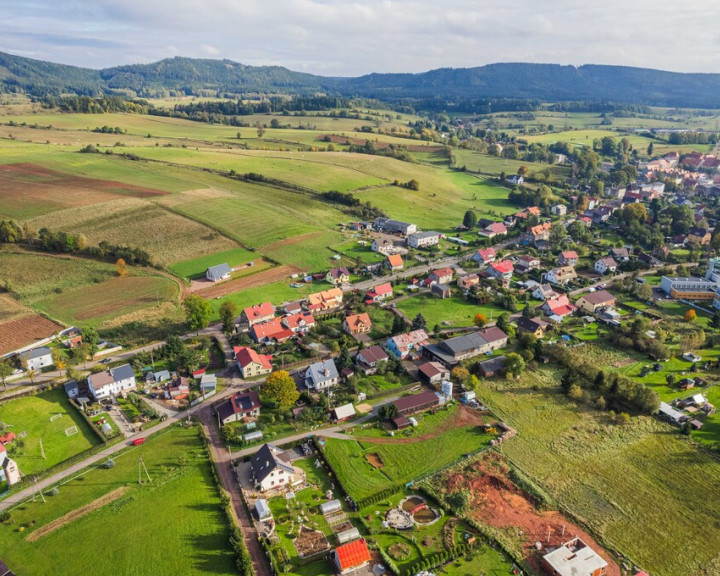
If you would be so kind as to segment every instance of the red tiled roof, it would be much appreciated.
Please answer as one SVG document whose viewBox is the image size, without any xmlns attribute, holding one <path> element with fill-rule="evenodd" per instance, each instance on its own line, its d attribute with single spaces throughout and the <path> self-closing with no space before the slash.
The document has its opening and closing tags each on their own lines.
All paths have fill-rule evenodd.
<svg viewBox="0 0 720 576">
<path fill-rule="evenodd" d="M 292 337 L 295 333 L 291 330 L 283 328 L 280 318 L 273 318 L 272 320 L 254 325 L 251 330 L 252 336 L 257 342 L 265 338 L 270 339 L 283 340 Z"/>
<path fill-rule="evenodd" d="M 486 261 L 490 259 L 494 259 L 496 255 L 495 251 L 493 247 L 490 247 L 486 249 L 478 249 L 477 253 L 483 261 Z"/>
<path fill-rule="evenodd" d="M 578 255 L 576 251 L 562 251 L 561 256 L 565 259 L 579 259 Z"/>
<path fill-rule="evenodd" d="M 272 369 L 272 356 L 259 354 L 251 348 L 247 347 L 242 347 L 236 346 L 234 349 L 236 359 L 243 368 L 254 362 L 259 364 L 266 369 Z"/>
<path fill-rule="evenodd" d="M 244 314 L 250 323 L 260 318 L 274 315 L 274 308 L 270 302 L 265 302 L 259 305 L 255 305 L 244 309 Z"/>
<path fill-rule="evenodd" d="M 503 234 L 507 233 L 507 228 L 503 223 L 499 222 L 495 222 L 486 226 L 484 230 L 489 231 L 496 234 Z"/>
<path fill-rule="evenodd" d="M 450 267 L 446 267 L 434 271 L 430 274 L 438 278 L 440 278 L 446 276 L 451 276 L 453 275 L 453 271 Z"/>
<path fill-rule="evenodd" d="M 367 313 L 361 313 L 359 314 L 347 316 L 345 320 L 351 332 L 357 331 L 365 327 L 371 327 L 372 323 Z"/>
<path fill-rule="evenodd" d="M 402 266 L 403 262 L 402 257 L 398 254 L 394 254 L 396 255 L 392 255 L 388 256 L 388 261 L 391 267 L 395 267 Z"/>
<path fill-rule="evenodd" d="M 370 561 L 370 554 L 365 539 L 361 539 L 339 546 L 335 551 L 335 557 L 340 570 L 343 571 L 349 568 L 360 566 Z"/>
<path fill-rule="evenodd" d="M 504 274 L 511 273 L 514 271 L 514 267 L 512 263 L 508 260 L 501 260 L 503 261 L 491 263 L 490 266 L 499 273 Z"/>
<path fill-rule="evenodd" d="M 392 285 L 389 283 L 385 283 L 377 286 L 372 290 L 378 295 L 392 294 L 393 290 Z"/>
<path fill-rule="evenodd" d="M 315 320 L 313 314 L 308 312 L 303 312 L 285 316 L 282 321 L 286 327 L 290 329 L 297 328 L 301 326 L 304 321 L 304 326 L 311 326 L 315 324 Z"/>
</svg>

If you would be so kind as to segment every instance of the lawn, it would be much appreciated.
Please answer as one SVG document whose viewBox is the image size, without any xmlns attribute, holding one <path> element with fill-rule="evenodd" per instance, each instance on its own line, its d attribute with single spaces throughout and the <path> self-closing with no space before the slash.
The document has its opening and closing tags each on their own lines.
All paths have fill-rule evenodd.
<svg viewBox="0 0 720 576">
<path fill-rule="evenodd" d="M 393 444 L 379 443 L 361 439 L 364 435 L 371 438 L 372 431 L 359 431 L 356 436 L 360 439 L 356 440 L 349 436 L 347 440 L 327 438 L 324 450 L 327 459 L 335 469 L 342 484 L 353 498 L 360 500 L 389 488 L 420 479 L 424 475 L 449 465 L 463 454 L 476 451 L 489 444 L 490 437 L 471 425 L 451 426 L 449 422 L 459 407 L 450 407 L 435 414 L 416 415 L 421 424 L 413 434 L 430 437 L 413 443 Z M 373 468 L 365 458 L 366 453 L 378 453 L 385 465 L 380 469 Z"/>
<path fill-rule="evenodd" d="M 26 434 L 22 439 L 24 445 L 14 457 L 23 475 L 31 475 L 53 466 L 100 443 L 99 438 L 71 404 L 63 390 L 56 389 L 38 395 L 9 400 L 0 404 L 0 420 L 16 435 Z M 79 432 L 68 436 L 65 430 L 75 425 Z M 51 422 L 50 418 L 61 413 L 60 417 Z M 45 455 L 43 459 L 40 444 L 41 440 Z"/>
<path fill-rule="evenodd" d="M 479 313 L 484 314 L 488 321 L 507 311 L 493 304 L 486 304 L 482 305 L 471 302 L 458 295 L 443 300 L 428 294 L 422 294 L 397 302 L 396 306 L 412 320 L 417 314 L 421 314 L 426 320 L 428 328 L 432 330 L 435 325 L 439 325 L 443 328 L 472 326 L 474 316 Z"/>
<path fill-rule="evenodd" d="M 10 521 L 0 525 L 0 537 L 3 543 L 3 560 L 20 574 L 27 575 L 102 573 L 115 574 L 152 575 L 237 574 L 234 559 L 228 544 L 227 520 L 220 507 L 219 495 L 212 478 L 208 460 L 196 427 L 186 428 L 176 427 L 151 439 L 142 446 L 115 456 L 115 467 L 110 469 L 97 468 L 61 486 L 57 496 L 46 496 L 47 502 L 29 502 L 11 511 Z M 53 520 L 116 489 L 126 490 L 120 498 L 68 523 L 32 543 L 25 537 Z M 142 459 L 153 482 L 137 485 L 139 456 Z M 124 537 L 108 537 L 115 533 Z"/>
<path fill-rule="evenodd" d="M 534 162 L 525 162 L 521 160 L 514 160 L 505 158 L 498 156 L 493 156 L 470 150 L 458 149 L 454 151 L 456 159 L 456 163 L 458 167 L 466 166 L 468 170 L 485 174 L 498 176 L 503 172 L 508 176 L 516 174 L 521 166 L 527 167 L 529 176 L 536 175 L 541 176 L 546 169 L 551 175 L 558 179 L 567 177 L 570 173 L 570 169 L 566 167 Z"/>
<path fill-rule="evenodd" d="M 208 267 L 226 263 L 232 268 L 253 261 L 258 257 L 257 253 L 241 248 L 236 248 L 229 250 L 215 253 L 205 256 L 172 264 L 168 267 L 170 271 L 180 278 L 194 279 L 203 276 Z"/>
<path fill-rule="evenodd" d="M 568 511 L 604 542 L 628 555 L 632 562 L 659 576 L 686 574 L 714 573 L 718 555 L 717 547 L 707 543 L 720 541 L 720 526 L 716 521 L 720 514 L 720 464 L 710 454 L 693 446 L 673 428 L 649 417 L 634 418 L 628 426 L 613 426 L 604 414 L 580 408 L 559 393 L 559 373 L 551 368 L 535 372 L 527 372 L 518 380 L 489 382 L 479 389 L 478 397 L 519 432 L 517 437 L 501 446 L 501 450 L 513 463 L 538 482 Z"/>
</svg>

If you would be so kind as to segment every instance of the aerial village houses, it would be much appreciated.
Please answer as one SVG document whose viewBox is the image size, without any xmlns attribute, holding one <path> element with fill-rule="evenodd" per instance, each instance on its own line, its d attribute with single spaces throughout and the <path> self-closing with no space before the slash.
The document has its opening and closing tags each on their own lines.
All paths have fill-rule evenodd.
<svg viewBox="0 0 720 576">
<path fill-rule="evenodd" d="M 429 232 L 418 232 L 411 234 L 407 237 L 407 245 L 413 248 L 425 248 L 439 244 L 440 236 L 438 232 L 427 231 Z"/>
<path fill-rule="evenodd" d="M 559 254 L 558 261 L 559 266 L 576 266 L 579 259 L 578 255 L 576 251 L 563 251 Z"/>
<path fill-rule="evenodd" d="M 497 236 L 507 234 L 507 228 L 504 223 L 500 222 L 494 222 L 490 224 L 479 230 L 478 235 L 487 238 L 492 239 Z"/>
<path fill-rule="evenodd" d="M 454 274 L 452 268 L 447 267 L 435 270 L 430 273 L 425 281 L 426 285 L 430 285 L 434 283 L 444 284 L 448 284 L 452 282 L 453 274 Z"/>
<path fill-rule="evenodd" d="M 398 358 L 404 359 L 417 350 L 428 344 L 428 336 L 425 330 L 419 329 L 409 333 L 401 334 L 388 338 L 386 345 L 387 351 Z"/>
<path fill-rule="evenodd" d="M 595 262 L 594 266 L 594 270 L 600 274 L 603 275 L 609 272 L 613 273 L 617 271 L 617 263 L 611 256 L 607 256 L 599 259 Z"/>
<path fill-rule="evenodd" d="M 537 246 L 540 241 L 548 241 L 550 236 L 551 222 L 545 222 L 528 228 L 527 232 L 523 236 L 523 241 L 531 243 Z"/>
<path fill-rule="evenodd" d="M 473 254 L 472 259 L 475 262 L 482 264 L 488 264 L 494 261 L 496 257 L 496 253 L 494 247 L 489 247 L 484 249 L 479 249 Z"/>
<path fill-rule="evenodd" d="M 515 264 L 515 269 L 520 273 L 525 273 L 531 270 L 539 268 L 541 263 L 540 259 L 534 256 L 530 255 L 523 255 L 519 256 Z"/>
<path fill-rule="evenodd" d="M 711 240 L 711 235 L 710 231 L 704 228 L 695 227 L 691 227 L 688 233 L 687 242 L 689 243 L 696 244 L 702 246 L 708 245 Z"/>
<path fill-rule="evenodd" d="M 476 274 L 467 274 L 458 278 L 457 283 L 458 287 L 464 290 L 470 290 L 473 286 L 477 286 L 480 282 L 480 277 Z"/>
<path fill-rule="evenodd" d="M 378 253 L 385 255 L 389 255 L 395 253 L 397 250 L 393 242 L 385 238 L 374 239 L 371 245 L 371 250 Z"/>
<path fill-rule="evenodd" d="M 276 344 L 285 342 L 294 336 L 296 333 L 282 325 L 282 319 L 278 317 L 265 322 L 253 325 L 250 331 L 250 337 L 255 341 L 261 344 Z"/>
<path fill-rule="evenodd" d="M 537 300 L 547 300 L 557 295 L 557 294 L 549 284 L 540 284 L 533 289 L 532 293 L 532 297 Z"/>
<path fill-rule="evenodd" d="M 538 317 L 534 318 L 528 318 L 521 316 L 517 321 L 518 332 L 531 334 L 540 339 L 544 337 L 546 331 L 550 325 L 549 323 Z"/>
<path fill-rule="evenodd" d="M 207 268 L 205 276 L 207 280 L 214 282 L 229 279 L 231 275 L 231 268 L 227 263 L 223 263 L 218 265 Z"/>
<path fill-rule="evenodd" d="M 8 456 L 5 446 L 0 443 L 0 482 L 5 481 L 8 486 L 12 486 L 20 482 L 21 476 L 19 468 L 16 462 Z"/>
<path fill-rule="evenodd" d="M 577 275 L 574 266 L 564 266 L 552 269 L 543 275 L 545 280 L 550 283 L 563 286 L 576 279 Z"/>
<path fill-rule="evenodd" d="M 272 356 L 268 355 L 261 355 L 251 348 L 236 346 L 234 350 L 236 361 L 243 378 L 247 378 L 259 376 L 272 372 Z"/>
<path fill-rule="evenodd" d="M 325 280 L 330 283 L 334 285 L 338 285 L 348 283 L 350 279 L 350 273 L 346 267 L 342 267 L 338 268 L 334 268 L 329 270 L 326 275 Z"/>
<path fill-rule="evenodd" d="M 402 397 L 392 403 L 397 407 L 399 415 L 404 416 L 426 410 L 439 404 L 439 399 L 436 393 L 431 391 L 427 391 Z"/>
<path fill-rule="evenodd" d="M 390 234 L 398 234 L 406 237 L 417 232 L 417 226 L 414 224 L 391 219 L 383 217 L 379 217 L 374 220 L 373 227 L 378 231 Z"/>
<path fill-rule="evenodd" d="M 30 370 L 38 372 L 42 370 L 43 368 L 53 366 L 52 352 L 50 348 L 44 346 L 42 347 L 35 348 L 20 354 L 21 361 L 26 370 L 30 371 Z"/>
<path fill-rule="evenodd" d="M 489 265 L 485 272 L 488 277 L 507 282 L 511 279 L 514 271 L 514 266 L 510 260 L 500 260 L 502 261 L 493 262 Z"/>
<path fill-rule="evenodd" d="M 562 204 L 558 204 L 551 207 L 551 214 L 557 216 L 565 216 L 567 213 L 567 208 L 566 206 Z"/>
<path fill-rule="evenodd" d="M 275 310 L 273 306 L 270 302 L 264 302 L 264 303 L 245 308 L 242 313 L 241 318 L 241 322 L 247 324 L 250 328 L 255 324 L 271 320 L 275 315 Z"/>
<path fill-rule="evenodd" d="M 374 287 L 365 294 L 365 303 L 377 303 L 392 297 L 393 293 L 393 289 L 391 283 L 384 283 Z"/>
<path fill-rule="evenodd" d="M 335 364 L 332 358 L 311 364 L 307 369 L 305 373 L 305 384 L 307 388 L 313 391 L 320 392 L 338 384 L 339 380 L 339 375 Z"/>
<path fill-rule="evenodd" d="M 567 294 L 556 294 L 556 295 L 546 300 L 544 304 L 541 307 L 542 311 L 555 322 L 561 322 L 564 317 L 573 313 L 578 308 L 570 302 Z"/>
<path fill-rule="evenodd" d="M 282 325 L 287 329 L 297 334 L 303 334 L 310 330 L 315 324 L 315 319 L 311 312 L 305 311 L 284 316 L 281 320 Z"/>
<path fill-rule="evenodd" d="M 605 290 L 600 290 L 600 291 L 584 293 L 576 302 L 576 305 L 582 310 L 590 314 L 593 314 L 600 309 L 615 306 L 616 302 L 616 298 L 611 294 Z"/>
<path fill-rule="evenodd" d="M 438 283 L 433 283 L 431 286 L 431 294 L 436 297 L 443 299 L 450 298 L 452 294 L 450 285 Z"/>
<path fill-rule="evenodd" d="M 423 356 L 430 360 L 435 361 L 447 367 L 454 367 L 460 362 L 469 358 L 505 347 L 509 336 L 499 328 L 493 326 L 483 330 L 459 336 L 431 345 L 426 345 L 423 349 Z"/>
<path fill-rule="evenodd" d="M 339 288 L 333 288 L 328 290 L 308 295 L 307 300 L 307 307 L 310 311 L 317 312 L 325 312 L 339 308 L 342 304 L 343 300 L 343 291 Z"/>
<path fill-rule="evenodd" d="M 352 335 L 362 334 L 370 332 L 372 327 L 372 323 L 367 313 L 359 313 L 361 314 L 348 315 L 343 322 L 342 326 L 344 331 L 349 334 Z"/>
<path fill-rule="evenodd" d="M 418 372 L 420 380 L 425 384 L 430 386 L 439 384 L 443 381 L 450 379 L 450 371 L 441 363 L 433 361 L 423 363 L 419 368 Z"/>
<path fill-rule="evenodd" d="M 233 422 L 242 421 L 247 421 L 260 416 L 261 404 L 258 394 L 254 389 L 246 392 L 238 392 L 221 404 L 217 409 L 218 420 L 223 425 Z"/>
<path fill-rule="evenodd" d="M 504 373 L 506 365 L 506 356 L 500 355 L 478 363 L 477 368 L 479 375 L 485 378 L 491 378 L 497 375 Z"/>
<path fill-rule="evenodd" d="M 89 392 L 98 400 L 117 395 L 136 388 L 136 381 L 135 374 L 132 368 L 129 364 L 125 364 L 118 367 L 112 368 L 105 371 L 89 375 L 87 381 Z"/>
<path fill-rule="evenodd" d="M 358 351 L 355 361 L 359 369 L 363 371 L 365 375 L 370 375 L 375 373 L 380 365 L 388 360 L 389 358 L 387 354 L 380 345 L 374 345 L 372 346 Z"/>
<path fill-rule="evenodd" d="M 388 268 L 392 271 L 398 271 L 403 269 L 404 263 L 401 255 L 398 254 L 388 255 L 386 262 Z"/>
<path fill-rule="evenodd" d="M 281 488 L 291 487 L 303 481 L 303 474 L 291 464 L 290 454 L 271 444 L 265 444 L 253 455 L 250 461 L 251 481 L 255 488 L 261 492 Z"/>
</svg>

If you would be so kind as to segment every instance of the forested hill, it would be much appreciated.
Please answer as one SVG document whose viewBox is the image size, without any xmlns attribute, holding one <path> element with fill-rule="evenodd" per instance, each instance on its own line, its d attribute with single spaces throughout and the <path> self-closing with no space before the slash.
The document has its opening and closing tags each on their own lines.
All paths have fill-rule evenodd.
<svg viewBox="0 0 720 576">
<path fill-rule="evenodd" d="M 685 74 L 629 67 L 590 65 L 578 67 L 547 64 L 497 64 L 465 69 L 440 69 L 418 74 L 373 74 L 352 78 L 334 78 L 296 72 L 277 66 L 248 66 L 227 60 L 194 59 L 177 57 L 150 64 L 125 66 L 96 70 L 56 64 L 0 53 L 0 92 L 22 92 L 37 96 L 71 93 L 82 95 L 120 94 L 144 97 L 190 94 L 199 95 L 265 93 L 304 94 L 324 92 L 346 96 L 363 96 L 388 100 L 407 99 L 433 99 L 452 101 L 485 98 L 511 98 L 550 101 L 584 100 L 594 102 L 607 101 L 621 103 L 668 106 L 720 108 L 720 74 Z"/>
</svg>

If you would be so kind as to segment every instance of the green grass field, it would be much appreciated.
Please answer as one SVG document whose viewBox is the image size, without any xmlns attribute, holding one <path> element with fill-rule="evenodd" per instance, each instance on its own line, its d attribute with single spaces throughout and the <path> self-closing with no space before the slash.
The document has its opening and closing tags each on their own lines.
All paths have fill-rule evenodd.
<svg viewBox="0 0 720 576">
<path fill-rule="evenodd" d="M 516 465 L 542 485 L 563 507 L 609 545 L 629 555 L 632 561 L 657 576 L 710 573 L 717 572 L 718 550 L 706 543 L 720 541 L 720 528 L 716 521 L 720 511 L 720 465 L 714 457 L 692 445 L 672 428 L 650 417 L 635 418 L 629 426 L 611 425 L 605 415 L 581 408 L 570 402 L 558 392 L 559 373 L 549 368 L 541 371 L 525 373 L 519 380 L 487 382 L 478 392 L 479 398 L 490 405 L 496 413 L 518 431 L 518 436 L 501 447 L 501 451 Z M 684 554 L 689 549 L 695 552 L 691 555 Z"/>
<path fill-rule="evenodd" d="M 9 400 L 0 404 L 0 420 L 16 435 L 26 434 L 22 439 L 24 446 L 13 458 L 17 461 L 21 473 L 27 476 L 49 468 L 100 443 L 99 438 L 71 404 L 63 390 L 57 389 L 39 395 Z M 75 425 L 79 432 L 68 436 L 65 430 Z M 45 452 L 45 459 L 41 455 L 40 440 Z M 60 418 L 50 421 L 51 417 L 61 413 Z"/>
<path fill-rule="evenodd" d="M 432 436 L 421 441 L 403 444 L 383 444 L 354 439 L 350 436 L 345 440 L 328 438 L 324 450 L 325 455 L 338 474 L 338 478 L 354 499 L 362 499 L 391 487 L 418 479 L 424 475 L 448 465 L 465 453 L 472 452 L 488 445 L 490 437 L 473 426 L 448 427 L 449 420 L 459 408 L 452 406 L 433 415 L 427 414 L 416 416 L 421 425 L 413 432 L 417 436 Z M 382 469 L 373 468 L 365 458 L 366 453 L 377 453 L 385 463 Z M 356 437 L 372 436 L 374 431 L 362 430 L 357 432 Z"/>
<path fill-rule="evenodd" d="M 204 276 L 205 271 L 209 267 L 224 263 L 227 263 L 231 268 L 240 265 L 245 264 L 258 258 L 258 254 L 254 252 L 241 248 L 234 249 L 215 253 L 210 255 L 175 263 L 168 266 L 169 270 L 179 277 L 182 278 L 192 279 Z"/>
<path fill-rule="evenodd" d="M 426 319 L 427 325 L 431 330 L 435 325 L 439 325 L 443 328 L 472 326 L 474 316 L 479 313 L 484 314 L 489 321 L 497 318 L 499 314 L 506 312 L 503 308 L 490 304 L 480 305 L 469 301 L 462 297 L 457 295 L 447 299 L 440 299 L 427 293 L 405 299 L 395 305 L 411 319 L 420 313 Z"/>
<path fill-rule="evenodd" d="M 538 176 L 542 175 L 543 171 L 547 170 L 555 177 L 560 178 L 569 176 L 571 170 L 566 167 L 534 162 L 525 162 L 521 160 L 514 160 L 501 157 L 484 154 L 472 150 L 458 149 L 454 151 L 456 159 L 456 163 L 458 167 L 466 166 L 468 170 L 496 176 L 503 172 L 509 176 L 517 173 L 521 166 L 527 167 L 529 175 L 537 174 Z"/>
<path fill-rule="evenodd" d="M 227 521 L 221 509 L 218 492 L 213 482 L 206 453 L 199 438 L 197 428 L 176 428 L 152 438 L 141 447 L 127 451 L 115 458 L 116 466 L 109 470 L 98 468 L 61 486 L 57 496 L 46 496 L 47 503 L 29 502 L 11 511 L 10 521 L 0 525 L 0 533 L 3 543 L 3 560 L 24 576 L 100 572 L 115 574 L 154 575 L 236 574 L 233 555 L 229 549 Z M 34 531 L 77 508 L 90 503 L 108 492 L 122 488 L 126 490 L 120 498 L 68 523 L 31 543 L 25 538 Z M 137 485 L 139 455 L 143 459 L 153 482 L 143 485 Z"/>
</svg>

